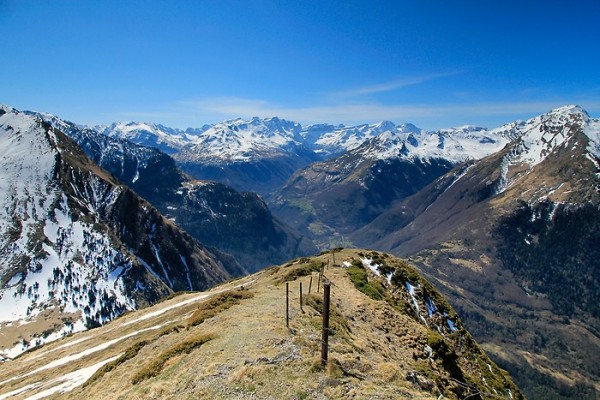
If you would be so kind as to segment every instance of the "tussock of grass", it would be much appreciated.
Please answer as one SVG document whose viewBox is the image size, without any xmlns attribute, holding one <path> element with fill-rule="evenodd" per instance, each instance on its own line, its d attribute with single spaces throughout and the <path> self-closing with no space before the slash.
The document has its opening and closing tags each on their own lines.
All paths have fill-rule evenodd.
<svg viewBox="0 0 600 400">
<path fill-rule="evenodd" d="M 168 360 L 180 354 L 189 354 L 195 349 L 215 338 L 213 335 L 201 335 L 180 343 L 174 346 L 162 353 L 156 358 L 146 365 L 132 377 L 132 383 L 134 385 L 142 381 L 158 375 Z"/>
<path fill-rule="evenodd" d="M 105 365 L 98 370 L 85 382 L 83 386 L 86 387 L 102 378 L 105 374 L 111 371 L 128 360 L 134 358 L 138 354 L 140 350 L 148 344 L 152 342 L 148 340 L 143 340 L 138 342 L 137 342 L 131 346 L 117 359 Z"/>
<path fill-rule="evenodd" d="M 227 291 L 214 296 L 201 304 L 188 320 L 188 328 L 201 324 L 206 320 L 215 316 L 221 312 L 241 302 L 242 300 L 254 297 L 253 293 L 247 290 L 233 290 L 231 291 Z"/>
<path fill-rule="evenodd" d="M 340 363 L 337 359 L 333 358 L 329 358 L 326 368 L 326 372 L 328 377 L 331 378 L 341 378 L 346 375 L 345 374 Z"/>
<path fill-rule="evenodd" d="M 299 277 L 311 275 L 314 272 L 319 272 L 324 265 L 324 263 L 311 262 L 307 264 L 301 265 L 297 267 L 293 267 L 290 271 L 286 272 L 284 276 L 280 278 L 278 282 L 281 283 L 297 280 Z"/>
<path fill-rule="evenodd" d="M 178 334 L 181 330 L 185 329 L 185 326 L 181 325 L 174 325 L 161 330 L 157 336 L 157 338 L 163 336 L 168 335 L 174 332 Z"/>
</svg>

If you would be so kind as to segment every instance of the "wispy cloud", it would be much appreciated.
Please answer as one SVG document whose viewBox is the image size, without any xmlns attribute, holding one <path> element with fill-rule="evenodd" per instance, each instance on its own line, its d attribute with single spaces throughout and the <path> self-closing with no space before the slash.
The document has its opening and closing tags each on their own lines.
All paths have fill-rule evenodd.
<svg viewBox="0 0 600 400">
<path fill-rule="evenodd" d="M 304 107 L 288 107 L 271 103 L 265 100 L 229 97 L 217 97 L 179 103 L 194 115 L 211 115 L 218 120 L 239 117 L 248 118 L 254 116 L 266 117 L 276 116 L 304 123 L 344 123 L 349 124 L 391 120 L 398 123 L 405 122 L 421 123 L 423 128 L 434 127 L 446 127 L 450 124 L 480 124 L 478 121 L 507 119 L 503 122 L 509 122 L 516 118 L 536 115 L 576 101 L 570 100 L 518 102 L 475 103 L 449 104 L 405 104 L 387 105 L 376 103 L 361 103 Z M 587 100 L 578 103 L 589 111 L 600 110 L 600 100 Z"/>
<path fill-rule="evenodd" d="M 118 112 L 112 115 L 116 116 L 119 121 L 128 120 L 143 121 L 154 121 L 158 120 L 175 118 L 181 116 L 180 112 L 174 110 L 172 111 L 128 111 Z"/>
<path fill-rule="evenodd" d="M 331 93 L 331 96 L 338 97 L 354 97 L 372 94 L 387 92 L 400 89 L 405 87 L 417 85 L 436 79 L 456 75 L 462 73 L 459 71 L 455 71 L 451 72 L 437 73 L 418 75 L 405 77 L 382 83 L 345 90 L 338 91 Z"/>
</svg>

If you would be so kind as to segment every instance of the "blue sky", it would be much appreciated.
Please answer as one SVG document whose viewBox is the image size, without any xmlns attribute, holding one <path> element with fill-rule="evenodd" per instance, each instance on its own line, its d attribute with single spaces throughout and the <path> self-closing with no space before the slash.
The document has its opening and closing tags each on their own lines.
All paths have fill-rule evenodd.
<svg viewBox="0 0 600 400">
<path fill-rule="evenodd" d="M 0 77 L 0 102 L 17 108 L 49 112 L 78 123 L 97 124 L 131 120 L 155 122 L 182 128 L 238 117 L 277 116 L 307 124 L 321 122 L 352 124 L 390 120 L 396 123 L 411 122 L 426 130 L 468 124 L 492 127 L 517 119 L 524 119 L 566 104 L 579 104 L 594 116 L 600 116 L 600 1 L 509 0 L 447 1 L 345 1 L 259 0 L 181 1 L 0 0 Z"/>
</svg>

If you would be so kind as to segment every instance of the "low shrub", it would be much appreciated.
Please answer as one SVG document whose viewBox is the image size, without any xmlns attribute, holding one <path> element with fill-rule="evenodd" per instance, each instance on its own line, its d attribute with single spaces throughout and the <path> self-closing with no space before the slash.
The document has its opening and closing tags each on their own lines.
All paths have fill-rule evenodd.
<svg viewBox="0 0 600 400">
<path fill-rule="evenodd" d="M 306 264 L 296 267 L 285 273 L 285 275 L 279 279 L 279 283 L 285 283 L 283 282 L 293 281 L 303 276 L 308 276 L 315 272 L 319 272 L 324 265 L 324 263 L 311 262 L 311 263 Z"/>
</svg>

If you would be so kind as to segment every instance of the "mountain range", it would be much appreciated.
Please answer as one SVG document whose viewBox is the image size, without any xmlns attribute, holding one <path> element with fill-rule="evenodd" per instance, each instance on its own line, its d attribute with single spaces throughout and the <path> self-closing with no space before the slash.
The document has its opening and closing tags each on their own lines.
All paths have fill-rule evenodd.
<svg viewBox="0 0 600 400">
<path fill-rule="evenodd" d="M 82 127 L 49 114 L 36 114 L 41 118 L 67 134 L 81 146 L 90 158 L 155 206 L 160 212 L 205 245 L 224 251 L 234 256 L 243 267 L 250 272 L 300 256 L 312 254 L 318 251 L 312 242 L 273 216 L 263 199 L 251 192 L 239 192 L 223 184 L 213 181 L 197 180 L 184 173 L 170 156 L 155 148 L 144 147 L 125 140 L 104 135 L 95 130 Z M 159 140 L 167 141 L 164 132 Z M 167 132 L 178 132 L 162 127 Z"/>
<path fill-rule="evenodd" d="M 491 130 L 469 125 L 429 132 L 407 123 L 401 125 L 385 122 L 348 127 L 326 124 L 307 126 L 277 118 L 237 119 L 196 129 L 179 130 L 151 124 L 121 123 L 107 127 L 85 128 L 46 114 L 24 113 L 45 126 L 67 133 L 116 184 L 131 188 L 165 216 L 163 220 L 186 231 L 223 265 L 227 274 L 241 274 L 316 251 L 310 239 L 322 248 L 362 246 L 384 250 L 407 259 L 443 293 L 491 357 L 514 376 L 528 398 L 571 398 L 594 399 L 600 391 L 596 361 L 600 356 L 599 292 L 600 284 L 597 244 L 600 225 L 600 122 L 578 106 L 566 106 L 525 121 L 515 121 Z M 19 283 L 9 273 L 3 277 L 3 288 Z M 260 194 L 240 193 L 234 189 L 254 191 Z M 43 236 L 35 243 L 45 249 Z"/>
<path fill-rule="evenodd" d="M 185 131 L 147 123 L 116 123 L 106 127 L 97 127 L 96 130 L 111 138 L 125 139 L 141 145 L 160 149 L 171 155 L 183 170 L 196 178 L 217 180 L 240 190 L 250 190 L 266 196 L 281 186 L 297 170 L 310 164 L 352 151 L 372 140 L 371 148 L 358 151 L 369 159 L 390 159 L 401 153 L 405 155 L 444 158 L 456 163 L 484 155 L 503 146 L 508 140 L 499 132 L 489 132 L 481 128 L 468 126 L 431 132 L 424 131 L 411 124 L 396 125 L 388 121 L 349 127 L 324 124 L 307 126 L 275 117 L 263 119 L 255 117 L 249 120 L 235 119 L 197 129 L 189 128 Z"/>
<path fill-rule="evenodd" d="M 525 121 L 515 121 L 491 130 L 470 126 L 426 132 L 410 124 L 396 125 L 389 122 L 351 127 L 322 124 L 304 127 L 287 122 L 290 142 L 313 152 L 313 161 L 293 171 L 283 183 L 266 187 L 252 174 L 245 174 L 243 180 L 247 188 L 263 193 L 274 214 L 323 247 L 360 245 L 389 251 L 409 259 L 436 284 L 473 328 L 475 335 L 500 364 L 512 372 L 529 397 L 536 398 L 593 398 L 600 390 L 597 384 L 600 373 L 593 362 L 600 357 L 599 326 L 597 316 L 599 270 L 597 252 L 599 171 L 598 122 L 578 106 L 565 106 Z M 236 119 L 222 124 L 230 127 L 234 138 L 238 132 L 232 128 L 253 125 Z M 214 162 L 226 171 L 234 162 Z M 232 139 L 230 146 L 235 149 L 237 141 Z M 250 155 L 244 163 L 252 163 Z"/>
</svg>

